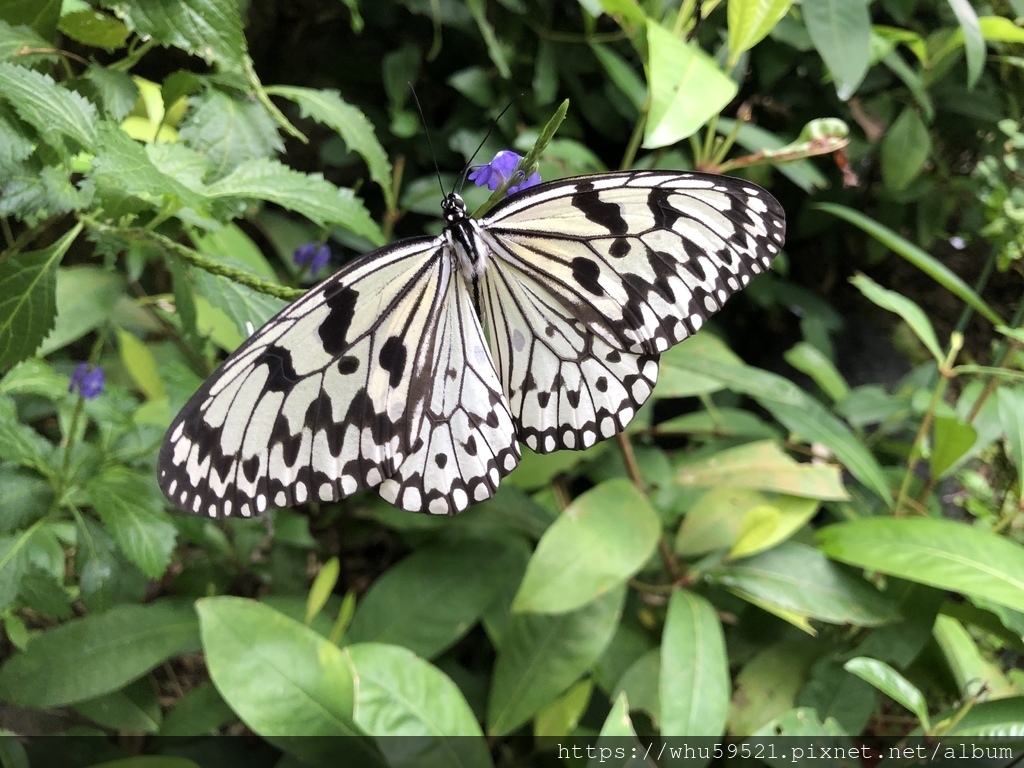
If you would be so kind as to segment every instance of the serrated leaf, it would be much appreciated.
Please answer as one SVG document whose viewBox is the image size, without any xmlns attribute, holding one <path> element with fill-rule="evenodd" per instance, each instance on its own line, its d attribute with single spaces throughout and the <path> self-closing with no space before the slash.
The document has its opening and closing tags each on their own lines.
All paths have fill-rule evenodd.
<svg viewBox="0 0 1024 768">
<path fill-rule="evenodd" d="M 58 54 L 57 50 L 52 47 L 50 41 L 42 37 L 29 26 L 15 22 L 0 11 L 0 61 L 7 61 L 16 57 L 23 64 L 32 63 L 32 58 L 56 58 Z M 27 55 L 26 51 L 33 51 L 32 55 Z"/>
<path fill-rule="evenodd" d="M 71 138 L 79 147 L 94 150 L 97 140 L 97 111 L 91 103 L 79 94 L 60 86 L 49 76 L 23 67 L 8 63 L 0 63 L 0 92 L 21 118 L 34 127 L 49 144 L 58 148 L 63 146 L 62 137 Z"/>
<path fill-rule="evenodd" d="M 162 45 L 175 47 L 202 58 L 209 63 L 216 62 L 221 70 L 239 71 L 243 69 L 247 50 L 238 5 L 232 0 L 179 0 L 173 3 L 147 2 L 140 0 L 102 0 L 102 5 L 114 11 L 133 31 Z"/>
<path fill-rule="evenodd" d="M 191 605 L 158 602 L 145 605 L 119 605 L 104 613 L 73 620 L 36 636 L 25 651 L 10 658 L 0 671 L 0 696 L 7 701 L 34 708 L 57 707 L 93 698 L 121 688 L 172 656 L 198 649 L 198 625 Z"/>
<path fill-rule="evenodd" d="M 32 355 L 54 325 L 56 313 L 56 270 L 62 258 L 83 227 L 79 223 L 51 246 L 42 250 L 17 253 L 0 265 L 0 367 L 7 367 Z"/>
<path fill-rule="evenodd" d="M 366 162 L 371 177 L 380 188 L 389 206 L 393 204 L 392 168 L 386 153 L 375 134 L 373 125 L 358 108 L 344 101 L 338 91 L 329 89 L 314 89 L 285 86 L 268 87 L 268 93 L 290 99 L 298 105 L 302 114 L 330 127 L 340 135 L 349 149 L 359 154 Z"/>
<path fill-rule="evenodd" d="M 121 120 L 130 112 L 139 95 L 139 90 L 135 82 L 128 73 L 97 64 L 91 64 L 85 74 L 87 81 L 92 84 L 100 98 L 106 113 L 115 120 Z"/>
<path fill-rule="evenodd" d="M 181 206 L 190 208 L 201 214 L 205 214 L 209 204 L 201 194 L 158 168 L 144 146 L 116 127 L 104 124 L 100 131 L 98 147 L 93 167 L 89 175 L 96 185 L 97 195 L 107 201 L 111 207 L 115 207 L 126 198 L 136 198 L 152 208 L 160 209 L 166 206 Z"/>
<path fill-rule="evenodd" d="M 111 536 L 128 558 L 144 573 L 151 578 L 158 578 L 169 564 L 177 531 L 163 507 L 163 500 L 152 478 L 135 472 L 123 466 L 115 466 L 105 470 L 88 483 L 85 490 L 88 499 Z"/>
<path fill-rule="evenodd" d="M 278 133 L 277 126 L 265 107 L 261 103 L 243 97 L 233 98 L 230 94 L 210 87 L 204 93 L 190 100 L 188 114 L 178 130 L 180 138 L 205 156 L 212 168 L 214 177 L 222 177 L 249 159 L 273 157 L 285 148 Z"/>
<path fill-rule="evenodd" d="M 122 275 L 102 267 L 86 265 L 58 268 L 56 280 L 56 297 L 57 315 L 55 325 L 39 347 L 36 354 L 45 356 L 64 347 L 105 323 L 111 316 L 124 292 L 126 280 Z"/>
<path fill-rule="evenodd" d="M 63 165 L 41 165 L 36 157 L 27 162 L 17 163 L 3 171 L 7 179 L 0 192 L 0 215 L 15 216 L 31 226 L 51 217 L 71 211 L 86 208 L 92 201 L 92 185 L 87 180 L 77 188 L 72 180 L 71 171 Z"/>
<path fill-rule="evenodd" d="M 53 471 L 50 461 L 53 451 L 53 446 L 37 432 L 29 426 L 20 422 L 16 408 L 12 399 L 5 395 L 0 397 L 0 458 L 17 464 L 35 469 L 48 477 Z"/>
<path fill-rule="evenodd" d="M 340 189 L 324 179 L 321 174 L 303 174 L 289 168 L 280 162 L 255 158 L 240 165 L 226 177 L 210 185 L 206 193 L 213 198 L 235 197 L 270 201 L 301 214 L 323 228 L 330 224 L 338 224 L 378 245 L 383 244 L 384 237 L 364 206 L 349 189 Z"/>
</svg>

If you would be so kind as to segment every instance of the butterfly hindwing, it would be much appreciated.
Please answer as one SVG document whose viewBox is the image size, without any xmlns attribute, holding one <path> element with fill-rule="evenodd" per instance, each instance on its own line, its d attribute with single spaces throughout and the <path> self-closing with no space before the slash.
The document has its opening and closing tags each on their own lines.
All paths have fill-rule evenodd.
<svg viewBox="0 0 1024 768">
<path fill-rule="evenodd" d="M 571 178 L 529 189 L 497 205 L 480 226 L 492 254 L 492 261 L 484 278 L 484 311 L 490 325 L 492 351 L 522 439 L 538 452 L 584 447 L 621 430 L 650 395 L 657 377 L 658 354 L 692 334 L 735 292 L 768 267 L 784 241 L 784 214 L 775 199 L 758 187 L 737 179 L 700 174 L 647 171 Z"/>
</svg>

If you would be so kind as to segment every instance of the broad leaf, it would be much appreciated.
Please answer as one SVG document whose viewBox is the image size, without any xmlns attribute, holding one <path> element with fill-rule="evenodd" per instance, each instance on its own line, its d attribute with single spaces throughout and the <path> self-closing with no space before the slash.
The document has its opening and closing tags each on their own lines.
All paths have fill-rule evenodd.
<svg viewBox="0 0 1024 768">
<path fill-rule="evenodd" d="M 661 527 L 658 515 L 646 497 L 629 481 L 617 479 L 604 482 L 577 498 L 545 532 L 527 566 L 526 572 L 512 607 L 514 612 L 563 613 L 575 610 L 624 583 L 643 567 L 656 550 Z"/>
<path fill-rule="evenodd" d="M 29 707 L 50 708 L 87 700 L 119 689 L 169 658 L 198 648 L 197 624 L 191 605 L 176 604 L 164 601 L 144 605 L 124 605 L 115 607 L 104 613 L 73 620 L 39 635 L 32 640 L 25 652 L 13 656 L 0 671 L 0 695 L 4 700 Z"/>
<path fill-rule="evenodd" d="M 870 60 L 870 16 L 866 0 L 804 0 L 801 6 L 807 28 L 814 45 L 831 72 L 838 97 L 844 101 L 853 96 L 867 72 Z"/>
</svg>

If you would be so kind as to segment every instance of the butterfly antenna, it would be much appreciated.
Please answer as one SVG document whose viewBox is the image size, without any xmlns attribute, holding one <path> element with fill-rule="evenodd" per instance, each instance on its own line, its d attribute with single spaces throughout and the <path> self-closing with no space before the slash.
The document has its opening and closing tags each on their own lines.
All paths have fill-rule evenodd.
<svg viewBox="0 0 1024 768">
<path fill-rule="evenodd" d="M 436 156 L 432 146 L 431 136 L 425 120 L 425 116 L 412 83 L 408 83 L 414 102 L 417 108 L 428 144 L 438 181 L 440 190 L 443 197 L 447 195 L 444 189 Z"/>
<path fill-rule="evenodd" d="M 472 154 L 468 162 L 460 174 L 459 179 L 459 188 L 460 190 L 470 169 L 476 156 L 487 141 L 497 126 L 498 122 L 510 108 L 514 102 L 510 101 L 502 110 L 496 118 L 492 122 L 485 135 L 477 147 Z"/>
</svg>

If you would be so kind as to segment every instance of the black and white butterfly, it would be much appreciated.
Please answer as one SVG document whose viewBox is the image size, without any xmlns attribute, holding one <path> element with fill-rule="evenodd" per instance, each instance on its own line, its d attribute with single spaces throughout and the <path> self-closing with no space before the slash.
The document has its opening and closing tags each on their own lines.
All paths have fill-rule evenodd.
<svg viewBox="0 0 1024 768">
<path fill-rule="evenodd" d="M 659 354 L 699 330 L 728 297 L 768 268 L 784 243 L 785 216 L 778 202 L 761 188 L 739 179 L 686 172 L 636 171 L 574 177 L 536 186 L 506 198 L 481 219 L 470 218 L 459 195 L 450 193 L 442 203 L 445 227 L 440 236 L 410 239 L 376 250 L 350 263 L 283 310 L 249 338 L 195 394 L 170 426 L 159 457 L 159 483 L 170 500 L 184 510 L 213 517 L 252 514 L 311 501 L 332 501 L 369 488 L 400 509 L 450 515 L 494 495 L 500 481 L 520 460 L 520 441 L 539 453 L 588 447 L 621 431 L 651 394 L 657 378 Z"/>
</svg>

